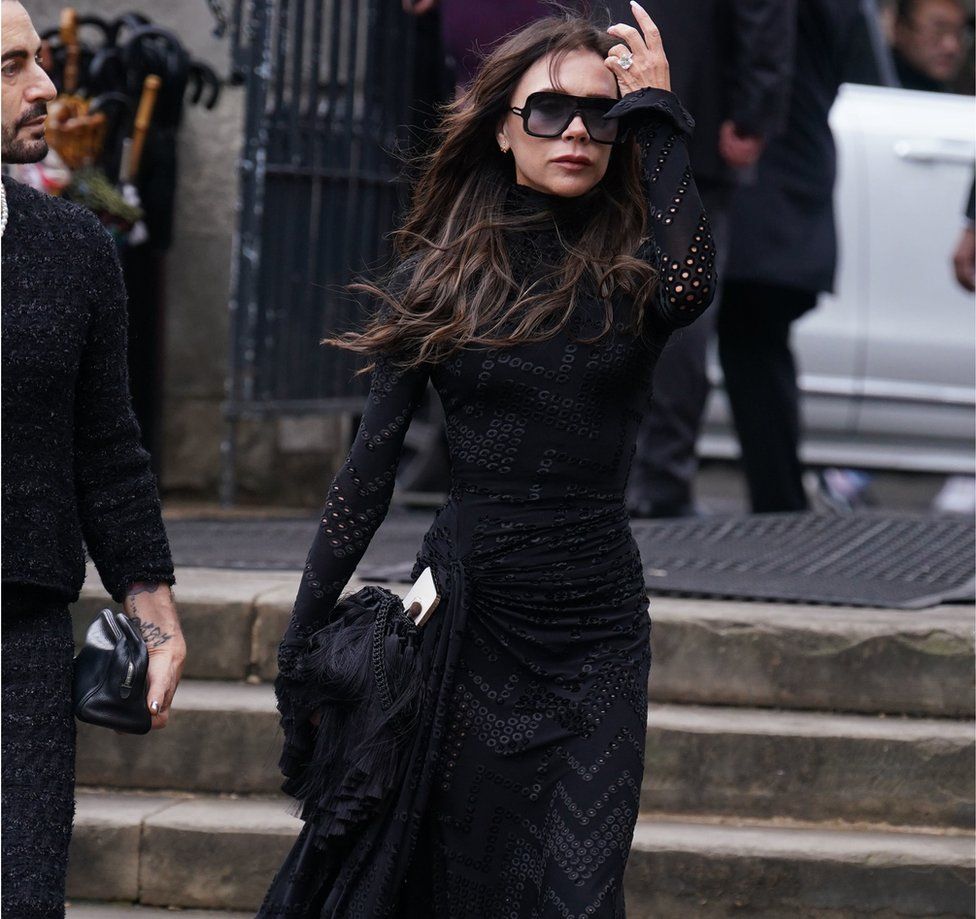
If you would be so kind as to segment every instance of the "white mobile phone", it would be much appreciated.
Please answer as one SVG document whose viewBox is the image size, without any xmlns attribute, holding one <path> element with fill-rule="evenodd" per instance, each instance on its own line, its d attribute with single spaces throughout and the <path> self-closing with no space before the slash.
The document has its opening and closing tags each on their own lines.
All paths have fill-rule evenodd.
<svg viewBox="0 0 976 919">
<path fill-rule="evenodd" d="M 403 600 L 404 608 L 418 626 L 422 626 L 427 621 L 438 605 L 440 598 L 437 592 L 431 568 L 427 567 L 418 578 Z"/>
</svg>

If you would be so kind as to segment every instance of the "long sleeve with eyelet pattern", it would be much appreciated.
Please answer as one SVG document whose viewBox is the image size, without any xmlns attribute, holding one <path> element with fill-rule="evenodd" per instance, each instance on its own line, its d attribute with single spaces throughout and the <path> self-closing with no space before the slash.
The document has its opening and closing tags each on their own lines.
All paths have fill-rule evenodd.
<svg viewBox="0 0 976 919">
<path fill-rule="evenodd" d="M 388 510 L 395 486 L 395 479 L 404 438 L 414 412 L 424 393 L 428 377 L 427 369 L 400 370 L 389 358 L 379 357 L 373 370 L 368 398 L 352 448 L 330 486 L 318 529 L 307 558 L 285 644 L 303 644 L 310 633 L 323 625 Z"/>
<path fill-rule="evenodd" d="M 714 247 L 708 222 L 692 173 L 687 144 L 695 123 L 672 92 L 647 87 L 628 94 L 608 113 L 608 117 L 620 117 L 636 134 L 641 154 L 643 178 L 648 209 L 647 237 L 638 254 L 653 264 L 661 275 L 651 316 L 668 329 L 689 325 L 706 309 L 713 299 L 716 284 Z"/>
</svg>

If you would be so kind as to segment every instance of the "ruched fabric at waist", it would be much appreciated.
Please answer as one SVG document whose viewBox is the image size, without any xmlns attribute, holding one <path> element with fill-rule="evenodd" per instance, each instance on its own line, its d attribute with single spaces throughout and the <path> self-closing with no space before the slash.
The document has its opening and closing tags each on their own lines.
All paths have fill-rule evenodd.
<svg viewBox="0 0 976 919">
<path fill-rule="evenodd" d="M 462 563 L 469 581 L 481 590 L 546 605 L 591 607 L 598 600 L 600 605 L 631 607 L 645 596 L 639 552 L 631 532 L 627 510 L 623 503 L 594 500 L 541 500 L 529 503 L 499 502 L 496 497 L 452 493 L 451 498 L 438 512 L 426 536 L 419 564 L 448 563 L 452 558 Z"/>
<path fill-rule="evenodd" d="M 444 572 L 461 572 L 468 620 L 476 635 L 492 635 L 491 644 L 505 647 L 530 669 L 542 665 L 551 670 L 561 658 L 574 660 L 600 649 L 619 660 L 637 653 L 648 637 L 647 600 L 639 552 L 630 530 L 628 514 L 623 504 L 534 502 L 522 507 L 476 496 L 453 496 L 437 515 L 425 538 L 413 575 L 430 564 L 439 583 L 449 592 Z"/>
<path fill-rule="evenodd" d="M 475 482 L 456 478 L 452 482 L 449 501 L 468 506 L 492 506 L 500 509 L 509 508 L 527 513 L 549 513 L 570 508 L 621 508 L 625 506 L 625 489 L 617 483 L 606 483 L 595 478 L 566 480 L 552 479 L 534 482 L 523 489 L 513 489 L 511 481 L 488 482 L 481 480 Z"/>
<path fill-rule="evenodd" d="M 438 511 L 431 529 L 453 538 L 460 556 L 479 566 L 497 563 L 510 554 L 532 556 L 553 562 L 564 561 L 568 555 L 591 557 L 601 555 L 631 538 L 629 516 L 622 496 L 594 497 L 541 496 L 532 501 L 515 494 L 490 494 L 453 490 L 446 504 Z"/>
</svg>

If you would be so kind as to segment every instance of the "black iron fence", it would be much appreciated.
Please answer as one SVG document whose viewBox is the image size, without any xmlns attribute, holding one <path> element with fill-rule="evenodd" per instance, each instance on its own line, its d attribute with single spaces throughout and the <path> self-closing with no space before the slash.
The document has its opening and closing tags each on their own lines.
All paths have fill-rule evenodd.
<svg viewBox="0 0 976 919">
<path fill-rule="evenodd" d="M 230 354 L 225 410 L 227 429 L 223 446 L 221 499 L 230 503 L 235 493 L 237 424 L 242 418 L 360 409 L 366 383 L 353 375 L 359 365 L 354 356 L 318 345 L 324 335 L 354 326 L 360 307 L 342 288 L 354 277 L 383 260 L 388 247 L 387 237 L 403 194 L 395 150 L 403 143 L 411 107 L 415 25 L 396 0 L 235 0 L 232 25 L 232 67 L 246 87 L 245 134 L 239 166 L 240 183 L 230 305 Z"/>
</svg>

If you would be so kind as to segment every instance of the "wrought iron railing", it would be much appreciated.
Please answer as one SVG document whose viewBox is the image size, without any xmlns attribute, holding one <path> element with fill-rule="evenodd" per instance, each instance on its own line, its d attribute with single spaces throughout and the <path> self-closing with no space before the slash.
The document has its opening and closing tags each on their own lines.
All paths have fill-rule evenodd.
<svg viewBox="0 0 976 919">
<path fill-rule="evenodd" d="M 240 182 L 230 302 L 230 353 L 225 405 L 226 433 L 222 449 L 221 498 L 232 502 L 235 493 L 237 424 L 242 418 L 359 409 L 366 382 L 354 376 L 359 363 L 345 352 L 321 347 L 323 336 L 353 327 L 361 315 L 360 304 L 343 289 L 351 280 L 384 260 L 388 252 L 388 235 L 404 195 L 397 151 L 404 141 L 411 108 L 415 21 L 391 0 L 235 0 L 231 25 L 232 70 L 245 85 L 245 127 L 239 167 Z"/>
</svg>

